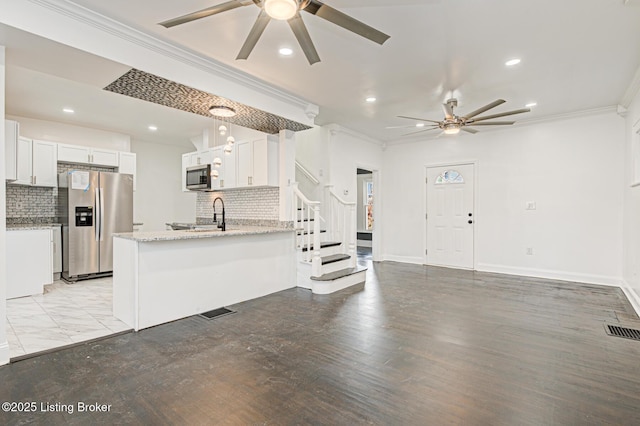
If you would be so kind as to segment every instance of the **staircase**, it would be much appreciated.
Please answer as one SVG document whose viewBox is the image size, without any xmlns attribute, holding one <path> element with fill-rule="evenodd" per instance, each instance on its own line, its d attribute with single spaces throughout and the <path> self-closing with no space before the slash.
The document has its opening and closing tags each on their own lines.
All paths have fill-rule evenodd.
<svg viewBox="0 0 640 426">
<path fill-rule="evenodd" d="M 325 210 L 328 221 L 321 216 L 321 202 L 309 200 L 298 188 L 297 183 L 293 183 L 293 215 L 297 234 L 296 241 L 298 252 L 298 286 L 309 289 L 316 294 L 329 294 L 351 286 L 365 283 L 367 268 L 357 267 L 355 247 L 356 240 L 355 223 L 355 203 L 348 203 L 338 197 L 333 191 L 331 187 L 327 187 L 325 198 L 327 202 Z"/>
</svg>

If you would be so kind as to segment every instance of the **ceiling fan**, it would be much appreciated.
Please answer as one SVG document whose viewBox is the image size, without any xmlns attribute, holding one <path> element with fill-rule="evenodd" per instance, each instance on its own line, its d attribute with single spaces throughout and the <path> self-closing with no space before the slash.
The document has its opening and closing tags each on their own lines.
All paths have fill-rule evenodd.
<svg viewBox="0 0 640 426">
<path fill-rule="evenodd" d="M 255 5 L 261 9 L 259 15 L 241 49 L 236 59 L 247 59 L 267 26 L 271 19 L 286 20 L 291 28 L 306 57 L 311 65 L 321 61 L 300 14 L 301 10 L 317 16 L 370 40 L 382 45 L 390 36 L 383 33 L 317 0 L 232 0 L 224 3 L 169 20 L 160 23 L 163 27 L 168 28 L 234 9 L 242 6 Z"/>
<path fill-rule="evenodd" d="M 506 102 L 505 100 L 499 99 L 472 112 L 467 114 L 458 116 L 453 112 L 458 103 L 457 99 L 452 98 L 446 101 L 443 105 L 445 118 L 440 121 L 418 118 L 403 116 L 397 116 L 400 118 L 415 120 L 434 124 L 428 125 L 417 125 L 417 127 L 424 127 L 424 129 L 419 131 L 403 135 L 405 136 L 437 129 L 441 129 L 444 134 L 457 134 L 460 130 L 474 134 L 478 132 L 477 130 L 469 127 L 470 126 L 505 125 L 512 125 L 516 121 L 496 121 L 484 122 L 488 120 L 527 112 L 531 112 L 529 108 L 520 109 L 486 116 L 475 117 Z"/>
</svg>

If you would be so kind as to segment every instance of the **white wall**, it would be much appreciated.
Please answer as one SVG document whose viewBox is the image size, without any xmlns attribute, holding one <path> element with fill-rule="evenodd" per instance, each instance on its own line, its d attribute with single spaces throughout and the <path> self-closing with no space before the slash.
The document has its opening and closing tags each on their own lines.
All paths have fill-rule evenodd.
<svg viewBox="0 0 640 426">
<path fill-rule="evenodd" d="M 134 221 L 144 223 L 143 230 L 148 231 L 164 230 L 166 222 L 195 222 L 196 216 L 196 192 L 182 192 L 181 183 L 181 176 L 182 168 L 181 157 L 183 153 L 193 151 L 192 149 L 176 146 L 157 144 L 134 139 L 131 143 L 131 150 L 137 154 L 137 189 L 134 195 Z"/>
<path fill-rule="evenodd" d="M 625 167 L 626 171 L 624 185 L 624 279 L 625 283 L 623 288 L 636 310 L 640 315 L 640 186 L 631 186 L 640 180 L 640 165 L 636 166 L 640 159 L 640 121 L 640 91 L 628 109 L 625 128 L 626 143 L 625 156 Z"/>
<path fill-rule="evenodd" d="M 298 181 L 300 190 L 311 200 L 322 200 L 324 196 L 324 186 L 330 182 L 329 149 L 329 142 L 330 134 L 328 129 L 324 127 L 316 127 L 300 132 L 296 132 L 295 136 L 296 148 L 296 160 L 318 180 L 319 184 L 315 185 L 298 170 L 296 170 L 296 180 Z"/>
<path fill-rule="evenodd" d="M 0 186 L 0 272 L 0 306 L 0 365 L 9 363 L 9 348 L 7 340 L 6 327 L 6 222 L 6 186 L 2 183 Z M 5 171 L 5 132 L 4 123 L 5 109 L 5 47 L 0 45 L 0 177 L 4 181 Z"/>
<path fill-rule="evenodd" d="M 26 138 L 43 140 L 60 143 L 85 146 L 95 148 L 101 148 L 129 152 L 130 150 L 130 137 L 129 135 L 57 122 L 48 121 L 25 117 L 15 116 L 9 116 L 9 118 L 20 123 L 20 134 Z"/>
<path fill-rule="evenodd" d="M 333 126 L 330 131 L 331 135 L 329 143 L 330 175 L 331 182 L 334 186 L 334 192 L 348 202 L 357 202 L 357 168 L 361 168 L 369 170 L 381 170 L 383 161 L 382 156 L 383 153 L 381 144 L 364 136 L 360 136 Z"/>
<path fill-rule="evenodd" d="M 475 209 L 476 243 L 475 263 L 478 270 L 482 270 L 614 285 L 619 285 L 622 275 L 622 221 L 624 142 L 624 121 L 612 111 L 585 116 L 492 131 L 484 131 L 475 135 L 461 135 L 389 146 L 384 155 L 383 214 L 384 258 L 422 263 L 426 231 L 425 210 L 426 187 L 425 180 L 425 165 L 477 160 L 476 191 L 478 203 Z M 537 211 L 525 211 L 527 201 L 536 201 Z M 534 248 L 534 256 L 525 255 L 526 246 Z"/>
</svg>

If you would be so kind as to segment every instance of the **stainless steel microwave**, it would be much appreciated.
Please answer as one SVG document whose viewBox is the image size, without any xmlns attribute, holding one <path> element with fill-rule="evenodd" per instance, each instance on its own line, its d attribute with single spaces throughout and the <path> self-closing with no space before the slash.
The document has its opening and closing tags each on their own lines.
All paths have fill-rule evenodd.
<svg viewBox="0 0 640 426">
<path fill-rule="evenodd" d="M 211 168 L 211 164 L 205 164 L 203 165 L 199 165 L 188 167 L 186 169 L 186 188 L 190 190 L 206 191 L 210 191 L 212 187 Z"/>
</svg>

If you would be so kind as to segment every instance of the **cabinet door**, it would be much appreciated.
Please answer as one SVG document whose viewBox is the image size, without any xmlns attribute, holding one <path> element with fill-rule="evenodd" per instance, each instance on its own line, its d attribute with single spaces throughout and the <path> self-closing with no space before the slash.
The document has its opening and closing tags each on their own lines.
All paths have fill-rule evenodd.
<svg viewBox="0 0 640 426">
<path fill-rule="evenodd" d="M 57 144 L 52 142 L 33 140 L 33 186 L 50 187 L 57 187 Z"/>
<path fill-rule="evenodd" d="M 74 145 L 58 144 L 58 161 L 63 162 L 69 163 L 90 164 L 90 148 Z"/>
<path fill-rule="evenodd" d="M 51 230 L 13 230 L 6 233 L 6 244 L 7 248 L 6 295 L 7 299 L 43 293 L 43 285 L 51 283 L 53 278 L 51 248 Z"/>
<path fill-rule="evenodd" d="M 220 184 L 222 188 L 235 188 L 237 185 L 236 167 L 237 163 L 236 156 L 237 147 L 233 145 L 233 151 L 229 154 L 223 154 L 222 160 L 223 164 L 222 166 L 224 170 L 223 175 L 223 180 Z"/>
<path fill-rule="evenodd" d="M 236 156 L 237 154 L 237 178 L 236 187 L 243 187 L 250 186 L 251 184 L 253 173 L 253 151 L 252 147 L 253 145 L 252 141 L 244 141 L 235 143 L 234 149 L 237 149 Z"/>
<path fill-rule="evenodd" d="M 253 161 L 253 185 L 258 186 L 263 186 L 268 185 L 268 178 L 269 174 L 268 165 L 268 157 L 269 153 L 268 148 L 268 142 L 266 139 L 254 140 L 252 153 Z"/>
<path fill-rule="evenodd" d="M 53 274 L 62 272 L 62 256 L 61 233 L 61 226 L 57 226 L 52 228 L 52 270 Z"/>
<path fill-rule="evenodd" d="M 20 137 L 18 140 L 17 149 L 17 159 L 16 180 L 10 183 L 16 184 L 31 185 L 32 181 L 32 140 Z"/>
<path fill-rule="evenodd" d="M 124 173 L 133 175 L 133 190 L 136 191 L 136 154 L 129 152 L 119 152 L 119 164 L 118 173 Z"/>
<path fill-rule="evenodd" d="M 100 149 L 95 149 L 95 148 L 91 150 L 91 164 L 112 167 L 119 167 L 119 159 L 118 152 L 116 151 Z"/>
<path fill-rule="evenodd" d="M 19 133 L 19 123 L 11 120 L 5 120 L 5 179 L 13 181 L 17 179 L 17 148 Z"/>
</svg>

